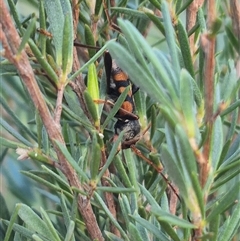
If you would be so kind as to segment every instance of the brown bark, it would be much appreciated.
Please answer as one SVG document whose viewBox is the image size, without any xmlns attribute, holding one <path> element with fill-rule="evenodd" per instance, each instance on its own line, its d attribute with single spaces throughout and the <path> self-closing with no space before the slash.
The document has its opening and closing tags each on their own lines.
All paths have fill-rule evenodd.
<svg viewBox="0 0 240 241">
<path fill-rule="evenodd" d="M 196 23 L 196 20 L 198 9 L 203 5 L 204 1 L 205 0 L 193 0 L 193 1 L 189 6 L 187 9 L 187 16 L 186 14 L 187 20 L 186 18 L 187 27 L 186 25 L 187 31 L 189 31 L 193 28 Z M 189 42 L 191 53 L 191 55 L 193 55 L 195 51 L 194 38 L 194 34 L 192 34 L 189 38 Z"/>
</svg>

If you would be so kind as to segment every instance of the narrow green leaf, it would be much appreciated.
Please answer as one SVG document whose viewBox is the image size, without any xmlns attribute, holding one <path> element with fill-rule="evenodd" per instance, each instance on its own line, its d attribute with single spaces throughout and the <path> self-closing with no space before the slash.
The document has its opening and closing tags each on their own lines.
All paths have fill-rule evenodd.
<svg viewBox="0 0 240 241">
<path fill-rule="evenodd" d="M 132 215 L 129 216 L 139 223 L 149 231 L 157 238 L 162 241 L 169 241 L 169 238 L 158 228 L 148 220 L 142 218 L 138 216 Z"/>
<path fill-rule="evenodd" d="M 153 5 L 154 6 L 159 10 L 161 10 L 161 1 L 155 0 L 150 0 L 150 1 Z"/>
<path fill-rule="evenodd" d="M 45 31 L 46 27 L 46 18 L 43 0 L 40 0 L 39 3 L 39 25 L 40 29 L 44 29 Z M 46 57 L 46 46 L 47 36 L 45 36 L 41 34 L 39 35 L 40 47 L 41 51 L 44 57 Z"/>
<path fill-rule="evenodd" d="M 156 120 L 157 122 L 156 113 L 156 109 L 154 105 L 151 107 L 151 125 L 150 140 L 152 140 L 154 136 L 154 134 L 156 131 Z"/>
<path fill-rule="evenodd" d="M 137 191 L 133 188 L 129 188 L 113 187 L 106 187 L 102 186 L 104 187 L 96 187 L 96 190 L 107 192 L 118 193 L 124 194 L 125 193 L 131 193 Z"/>
<path fill-rule="evenodd" d="M 75 222 L 71 220 L 67 230 L 67 233 L 65 237 L 64 241 L 73 241 L 74 240 L 73 237 L 74 239 L 74 234 Z"/>
<path fill-rule="evenodd" d="M 75 160 L 77 159 L 76 156 L 76 150 L 75 146 L 76 142 L 76 137 L 73 133 L 73 130 L 69 127 L 69 123 L 65 122 L 63 124 L 63 129 L 62 131 L 65 142 L 66 143 L 68 143 L 68 149 L 72 156 Z"/>
<path fill-rule="evenodd" d="M 144 195 L 152 208 L 154 207 L 155 210 L 157 210 L 158 215 L 162 213 L 163 212 L 161 208 L 155 199 L 147 189 L 146 191 L 146 188 L 139 184 L 139 186 L 143 195 Z M 171 224 L 165 223 L 167 222 L 163 222 L 162 221 L 161 226 L 164 225 L 164 229 L 170 236 L 174 241 L 180 241 L 180 240 L 174 230 L 170 225 Z"/>
<path fill-rule="evenodd" d="M 64 16 L 61 4 L 59 0 L 52 1 L 44 0 L 44 4 L 47 15 L 48 20 L 49 22 L 50 32 L 51 32 L 53 36 L 53 40 L 56 52 L 56 62 L 58 66 L 62 66 L 62 57 L 63 37 L 63 32 L 64 20 Z"/>
<path fill-rule="evenodd" d="M 194 106 L 193 89 L 191 80 L 189 74 L 183 69 L 180 74 L 180 99 L 181 107 L 184 117 L 185 122 L 184 120 L 183 126 L 186 126 L 187 132 L 188 137 L 197 139 L 198 135 L 197 129 L 198 130 L 197 122 L 195 117 L 196 115 L 195 114 L 196 110 L 194 110 Z"/>
<path fill-rule="evenodd" d="M 19 142 L 16 142 L 8 140 L 0 136 L 0 141 L 1 145 L 6 147 L 8 148 L 17 149 L 19 147 L 26 149 L 28 146 L 25 145 Z"/>
<path fill-rule="evenodd" d="M 134 223 L 129 223 L 129 234 L 131 238 L 131 240 L 139 241 L 143 241 L 143 240 L 138 230 L 135 225 L 132 224 Z"/>
<path fill-rule="evenodd" d="M 159 50 L 154 50 L 154 52 L 158 59 L 160 65 L 162 69 L 161 71 L 165 71 L 167 75 L 168 76 L 163 78 L 160 74 L 160 84 L 161 84 L 163 89 L 167 88 L 170 96 L 175 95 L 179 96 L 178 92 L 177 94 L 179 87 L 178 89 L 179 83 L 179 76 L 176 76 L 176 75 L 172 67 L 172 64 L 167 55 L 163 52 Z"/>
<path fill-rule="evenodd" d="M 239 190 L 240 182 L 238 181 L 229 191 L 225 193 L 225 194 L 221 199 L 217 201 L 215 205 L 212 209 L 208 216 L 206 221 L 209 222 L 219 214 L 223 213 L 226 210 L 238 199 Z M 239 210 L 239 207 L 238 208 Z"/>
<path fill-rule="evenodd" d="M 99 15 L 102 8 L 102 1 L 100 0 L 96 0 L 95 11 L 96 12 L 94 12 L 97 17 Z"/>
<path fill-rule="evenodd" d="M 192 0 L 187 0 L 189 1 L 184 1 L 184 3 L 181 8 L 180 7 L 177 11 L 177 15 L 178 15 L 185 10 L 186 10 L 186 8 L 194 1 Z"/>
<path fill-rule="evenodd" d="M 139 118 L 139 120 L 141 124 L 142 129 L 143 129 L 147 128 L 146 117 L 147 108 L 146 105 L 147 99 L 146 101 L 147 96 L 146 95 L 143 91 L 139 89 L 135 94 L 134 92 L 134 101 L 136 108 L 136 112 Z"/>
<path fill-rule="evenodd" d="M 205 17 L 204 12 L 202 8 L 199 8 L 197 18 L 200 26 L 201 32 L 203 32 L 207 30 L 207 26 Z"/>
<path fill-rule="evenodd" d="M 144 12 L 137 10 L 132 9 L 124 7 L 112 7 L 111 9 L 117 12 L 117 13 L 121 13 L 127 15 L 129 16 L 127 17 L 131 17 L 135 19 L 138 18 L 139 20 L 141 19 L 146 21 L 147 19 L 147 18 Z"/>
<path fill-rule="evenodd" d="M 58 146 L 65 157 L 78 174 L 80 174 L 81 178 L 83 178 L 83 180 L 88 181 L 88 178 L 85 172 L 80 168 L 76 162 L 72 157 L 68 151 L 65 145 L 64 144 L 57 141 L 56 142 L 57 146 Z"/>
<path fill-rule="evenodd" d="M 169 235 L 172 239 L 172 240 L 176 241 L 180 241 L 180 239 L 176 232 L 171 226 L 171 225 L 165 222 L 163 222 L 159 220 L 157 220 L 160 224 L 162 229 L 166 232 L 165 233 Z"/>
<path fill-rule="evenodd" d="M 17 139 L 23 144 L 29 147 L 33 147 L 33 144 L 31 143 L 27 140 L 15 130 L 14 129 L 14 128 L 9 125 L 6 121 L 1 118 L 0 119 L 0 125 L 6 130 L 14 137 Z"/>
<path fill-rule="evenodd" d="M 32 39 L 31 40 L 30 38 L 28 43 L 32 51 L 38 62 L 50 78 L 56 83 L 58 82 L 58 77 L 56 73 L 55 73 L 53 69 L 50 65 L 46 60 L 39 49 L 35 44 Z"/>
<path fill-rule="evenodd" d="M 125 169 L 123 164 L 122 159 L 121 160 L 118 154 L 114 159 L 113 163 L 114 163 L 115 166 L 118 171 L 118 174 L 121 178 L 123 183 L 127 188 L 131 188 L 132 186 L 132 185 L 129 178 L 128 174 Z"/>
<path fill-rule="evenodd" d="M 48 154 L 49 156 L 50 150 L 50 143 L 49 139 L 45 126 L 43 126 L 42 131 L 42 145 L 43 149 L 47 156 Z"/>
<path fill-rule="evenodd" d="M 89 65 L 88 72 L 88 81 L 87 83 L 88 91 L 93 101 L 94 100 L 99 100 L 99 87 L 98 82 L 97 73 L 96 69 L 95 64 L 93 64 L 93 63 Z M 96 102 L 95 107 L 97 111 L 97 116 L 99 120 L 99 116 L 98 105 Z"/>
<path fill-rule="evenodd" d="M 173 63 L 172 66 L 175 72 L 176 76 L 179 76 L 180 72 L 180 67 L 178 58 L 177 47 L 175 40 L 175 33 L 172 25 L 171 16 L 170 16 L 168 3 L 164 0 L 163 2 L 162 0 L 162 6 L 163 22 L 165 30 L 168 30 L 164 33 L 166 33 L 166 38 L 168 45 L 172 62 Z"/>
<path fill-rule="evenodd" d="M 136 223 L 136 227 L 142 239 L 147 241 L 151 241 L 153 239 L 150 239 L 147 229 L 146 230 L 145 226 L 140 225 L 142 224 Z"/>
<path fill-rule="evenodd" d="M 12 0 L 8 0 L 8 2 L 11 14 L 12 15 L 15 22 L 17 26 L 17 27 L 21 34 L 23 34 L 23 30 L 21 22 L 19 18 L 15 4 L 15 1 Z"/>
<path fill-rule="evenodd" d="M 27 224 L 29 228 L 40 234 L 44 237 L 48 238 L 52 240 L 55 240 L 55 238 L 49 229 L 49 228 L 46 224 L 31 208 L 24 204 L 16 204 L 17 208 L 18 206 L 20 207 L 18 213 L 19 217 Z"/>
<path fill-rule="evenodd" d="M 51 176 L 58 182 L 69 190 L 70 193 L 71 191 L 68 181 L 67 183 L 60 175 L 59 175 L 54 172 L 50 169 L 45 166 L 46 165 L 41 165 L 41 168 L 45 171 Z"/>
<path fill-rule="evenodd" d="M 194 95 L 194 99 L 196 103 L 198 108 L 201 109 L 203 105 L 203 103 L 202 94 L 196 81 L 193 78 L 191 79 L 192 83 L 193 91 Z"/>
<path fill-rule="evenodd" d="M 224 160 L 223 166 L 224 165 L 225 165 L 230 162 L 231 162 L 233 156 L 235 155 L 239 155 L 239 149 L 240 137 L 240 133 L 239 133 L 234 140 L 231 145 Z"/>
<path fill-rule="evenodd" d="M 79 74 L 83 72 L 83 70 L 85 70 L 90 64 L 95 62 L 106 50 L 106 46 L 104 46 L 86 63 L 77 71 L 75 73 L 69 77 L 69 81 L 73 81 Z"/>
<path fill-rule="evenodd" d="M 119 146 L 122 140 L 124 133 L 125 132 L 121 132 L 113 146 L 110 152 L 106 162 L 104 166 L 102 168 L 99 174 L 98 175 L 98 180 L 100 180 L 103 175 L 113 160 L 117 152 Z"/>
<path fill-rule="evenodd" d="M 223 135 L 222 122 L 220 117 L 217 117 L 216 121 L 214 123 L 212 133 L 210 149 L 210 155 L 209 159 L 211 160 L 211 165 L 214 171 L 216 169 L 220 160 L 220 158 L 223 146 Z"/>
<path fill-rule="evenodd" d="M 87 106 L 88 110 L 90 113 L 94 121 L 94 125 L 97 129 L 99 127 L 100 123 L 99 115 L 98 111 L 98 107 L 96 105 L 98 104 L 94 103 L 94 102 L 91 96 L 88 91 L 89 90 L 85 90 L 84 93 L 84 99 Z"/>
<path fill-rule="evenodd" d="M 69 107 L 67 107 L 63 105 L 63 109 L 70 115 L 70 119 L 74 119 L 76 120 L 86 127 L 93 129 L 94 128 L 92 124 L 91 124 L 89 120 L 84 113 L 79 104 L 79 102 L 76 97 L 75 93 L 71 90 L 67 88 L 66 88 L 64 92 L 64 96 L 67 102 L 68 106 Z"/>
<path fill-rule="evenodd" d="M 96 192 L 94 192 L 94 197 L 98 203 L 99 203 L 103 210 L 111 221 L 116 227 L 120 232 L 125 241 L 130 241 L 127 234 L 125 232 L 114 217 L 113 217 L 112 213 L 111 213 L 103 200 L 100 195 Z"/>
<path fill-rule="evenodd" d="M 240 161 L 239 156 L 237 161 L 232 163 L 228 165 L 223 168 L 219 169 L 216 173 L 216 179 L 211 187 L 211 191 L 213 192 L 223 185 L 224 185 L 230 180 L 237 176 L 240 172 Z"/>
<path fill-rule="evenodd" d="M 185 185 L 187 186 L 188 192 L 188 196 L 191 196 L 191 199 L 188 197 L 185 201 L 188 206 L 190 210 L 194 210 L 195 214 L 196 213 L 201 211 L 202 216 L 204 213 L 203 201 L 202 192 L 198 178 L 197 179 L 198 175 L 195 158 L 194 154 L 187 137 L 183 129 L 178 125 L 177 125 L 175 131 L 176 129 L 176 138 L 179 161 L 178 163 L 182 166 L 182 169 L 185 181 Z"/>
<path fill-rule="evenodd" d="M 239 108 L 240 106 L 240 100 L 237 100 L 233 103 L 220 113 L 220 116 L 223 117 L 228 114 L 230 113 L 237 108 Z"/>
<path fill-rule="evenodd" d="M 180 45 L 180 47 L 182 55 L 184 61 L 185 67 L 193 78 L 194 78 L 195 72 L 194 74 L 194 69 L 191 54 L 188 37 L 187 33 L 180 19 L 178 19 L 178 26 L 177 24 L 178 32 L 178 38 Z"/>
<path fill-rule="evenodd" d="M 56 185 L 53 184 L 40 177 L 29 171 L 21 171 L 21 173 L 34 180 L 38 183 L 40 183 L 51 189 L 56 191 L 57 192 L 61 192 L 61 191 L 66 195 L 71 198 L 72 198 L 72 195 L 68 192 L 62 189 Z"/>
<path fill-rule="evenodd" d="M 146 198 L 151 206 L 155 206 L 159 208 L 160 210 L 161 208 L 155 199 L 151 194 L 143 185 L 139 184 L 140 189 L 142 193 Z"/>
<path fill-rule="evenodd" d="M 44 239 L 41 239 L 37 234 L 33 234 L 32 236 L 33 240 L 38 241 L 44 241 Z"/>
<path fill-rule="evenodd" d="M 14 223 L 13 226 L 13 230 L 17 233 L 21 234 L 24 237 L 31 239 L 33 234 L 34 234 L 34 232 L 29 230 L 29 229 L 26 228 L 21 225 L 17 224 Z M 2 221 L 5 225 L 9 225 L 10 222 L 6 220 L 3 219 Z M 5 240 L 4 238 L 4 241 L 8 241 L 8 239 Z M 7 238 L 7 236 L 3 237 L 6 238 Z M 22 239 L 19 240 L 22 241 Z"/>
<path fill-rule="evenodd" d="M 240 202 L 238 202 L 236 206 L 232 212 L 232 216 L 230 218 L 229 222 L 227 226 L 221 234 L 220 238 L 219 236 L 219 241 L 231 240 L 233 236 L 237 233 L 237 230 L 239 230 L 240 224 L 239 220 L 240 206 Z"/>
<path fill-rule="evenodd" d="M 95 42 L 92 30 L 90 28 L 86 23 L 85 26 L 84 30 L 85 36 L 85 41 L 87 45 L 91 46 L 95 46 Z M 88 49 L 89 57 L 91 58 L 95 55 L 96 51 L 96 50 L 90 48 Z"/>
<path fill-rule="evenodd" d="M 170 150 L 169 151 L 169 147 L 166 145 L 162 145 L 162 159 L 166 172 L 170 177 L 170 179 L 176 184 L 179 189 L 181 196 L 185 197 L 184 198 L 184 199 L 189 197 L 188 196 L 187 188 L 185 183 L 185 179 L 181 170 L 175 163 Z"/>
<path fill-rule="evenodd" d="M 12 230 L 14 226 L 14 223 L 17 218 L 20 207 L 19 205 L 16 205 L 13 211 L 13 214 L 11 216 L 10 222 L 8 222 L 8 226 L 7 230 L 5 234 L 4 241 L 8 241 L 10 237 Z"/>
<path fill-rule="evenodd" d="M 238 40 L 236 36 L 233 32 L 229 27 L 230 26 L 225 26 L 225 30 L 229 40 L 234 47 L 237 52 L 240 53 L 240 45 Z"/>
<path fill-rule="evenodd" d="M 65 15 L 64 21 L 63 34 L 62 53 L 62 70 L 64 78 L 63 80 L 62 78 L 63 83 L 66 83 L 67 77 L 68 74 L 72 71 L 73 57 L 73 32 L 72 17 L 71 13 L 73 12 L 69 12 L 69 13 Z"/>
<path fill-rule="evenodd" d="M 95 133 L 92 139 L 92 145 L 91 149 L 92 154 L 90 162 L 90 168 L 91 178 L 92 180 L 96 180 L 97 175 L 99 171 L 101 158 L 101 149 L 99 144 L 98 144 L 96 135 Z"/>
<path fill-rule="evenodd" d="M 14 231 L 19 233 L 24 237 L 31 239 L 33 234 L 34 234 L 34 232 L 29 230 L 29 229 L 26 228 L 21 225 L 17 224 L 14 223 L 12 227 L 12 228 Z M 6 220 L 2 220 L 3 223 L 9 226 L 10 224 L 10 222 Z M 5 235 L 4 240 L 4 241 L 8 241 L 9 240 L 7 235 Z"/>
<path fill-rule="evenodd" d="M 180 9 L 183 3 L 183 0 L 176 0 L 178 1 L 175 0 L 174 2 L 176 11 Z"/>
<path fill-rule="evenodd" d="M 60 198 L 61 207 L 64 223 L 66 228 L 68 228 L 70 224 L 71 220 L 71 218 L 67 205 L 65 201 L 65 195 L 64 197 L 63 193 L 61 193 Z"/>
<path fill-rule="evenodd" d="M 124 240 L 115 235 L 114 234 L 107 231 L 104 232 L 109 239 L 109 240 L 114 241 L 124 241 Z"/>
<path fill-rule="evenodd" d="M 174 137 L 175 136 L 175 132 L 174 134 L 173 129 L 175 126 L 175 124 L 173 128 L 169 123 L 165 123 L 165 127 L 164 131 L 169 151 L 170 152 L 172 157 L 175 162 L 176 165 L 177 163 L 177 148 Z"/>
<path fill-rule="evenodd" d="M 28 26 L 27 29 L 23 35 L 18 51 L 17 55 L 19 55 L 21 52 L 25 47 L 25 46 L 29 40 L 30 37 L 34 30 L 35 30 L 36 26 L 36 18 L 34 17 Z"/>
<path fill-rule="evenodd" d="M 130 222 L 129 218 L 129 214 L 131 214 L 131 210 L 129 201 L 126 195 L 120 195 L 118 199 L 122 215 L 124 220 L 126 224 L 127 230 L 129 227 Z"/>
<path fill-rule="evenodd" d="M 128 168 L 129 173 L 128 175 L 131 182 L 134 187 L 137 191 L 138 193 L 139 191 L 139 189 L 137 181 L 137 169 L 134 161 L 133 156 L 131 149 L 125 149 L 124 151 L 124 155 L 126 159 L 126 163 Z"/>
<path fill-rule="evenodd" d="M 165 222 L 165 223 L 175 225 L 182 228 L 195 228 L 197 227 L 193 224 L 183 219 L 179 218 L 176 216 L 161 210 L 161 212 L 159 212 L 159 209 L 155 209 L 153 206 L 150 212 L 154 214 L 158 220 Z"/>
<path fill-rule="evenodd" d="M 6 201 L 7 203 L 7 198 L 5 198 L 4 199 L 3 194 L 1 191 L 0 196 L 0 201 L 1 205 L 0 214 L 1 219 L 10 219 L 10 214 L 8 210 L 7 204 Z M 3 153 L 5 154 L 1 154 L 0 158 L 3 158 L 3 155 L 6 156 L 4 155 L 8 153 Z"/>
<path fill-rule="evenodd" d="M 151 13 L 147 12 L 145 13 L 148 17 L 155 25 L 160 31 L 164 36 L 165 34 L 165 30 L 162 22 L 160 18 Z"/>
<path fill-rule="evenodd" d="M 228 151 L 231 143 L 231 140 L 229 139 L 227 140 L 226 140 L 223 146 L 220 158 L 218 165 L 217 169 L 218 167 L 219 169 L 220 164 L 221 166 L 223 162 L 226 157 Z"/>
<path fill-rule="evenodd" d="M 196 173 L 197 175 L 197 168 L 193 151 L 191 147 L 187 136 L 182 126 L 178 125 L 176 125 L 175 130 L 175 138 L 177 149 L 177 153 L 179 158 L 181 162 L 179 164 L 184 172 L 186 179 L 189 178 L 190 173 Z"/>
<path fill-rule="evenodd" d="M 213 232 L 213 235 L 211 237 L 211 241 L 217 241 L 217 236 L 219 235 L 217 235 L 219 232 L 220 216 L 221 215 L 216 215 L 213 220 L 209 223 L 209 229 L 212 234 Z"/>
<path fill-rule="evenodd" d="M 37 132 L 37 136 L 38 148 L 40 148 L 41 150 L 42 146 L 42 136 L 43 138 L 42 134 L 43 124 L 38 110 L 36 108 L 35 115 L 35 119 Z"/>
<path fill-rule="evenodd" d="M 40 210 L 42 218 L 44 221 L 44 222 L 48 228 L 51 233 L 51 234 L 54 238 L 55 241 L 61 241 L 61 240 L 58 234 L 51 221 L 49 217 L 45 211 L 41 206 L 40 209 Z"/>
</svg>

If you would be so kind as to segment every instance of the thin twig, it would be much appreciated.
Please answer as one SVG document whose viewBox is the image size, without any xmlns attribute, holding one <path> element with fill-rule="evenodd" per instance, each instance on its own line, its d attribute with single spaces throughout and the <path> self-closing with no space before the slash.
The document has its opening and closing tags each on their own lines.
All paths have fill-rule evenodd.
<svg viewBox="0 0 240 241">
<path fill-rule="evenodd" d="M 151 160 L 144 156 L 140 150 L 138 149 L 137 149 L 135 145 L 131 145 L 130 147 L 133 152 L 138 156 L 145 161 L 157 171 L 162 177 L 167 184 L 172 190 L 175 194 L 180 202 L 181 202 L 181 199 L 176 190 L 167 178 L 162 172 L 163 171 L 163 167 L 162 166 L 158 166 L 154 164 Z"/>
<path fill-rule="evenodd" d="M 62 103 L 64 90 L 64 88 L 65 90 L 64 85 L 60 85 L 62 86 L 58 89 L 57 96 L 56 105 L 54 113 L 54 120 L 56 124 L 57 124 L 59 128 L 61 128 L 60 123 L 61 116 L 62 110 Z"/>
<path fill-rule="evenodd" d="M 203 147 L 203 159 L 200 163 L 200 173 L 199 177 L 201 186 L 204 188 L 209 175 L 210 167 L 209 156 L 210 158 L 210 149 L 214 118 L 213 119 L 214 113 L 213 105 L 214 101 L 214 84 L 215 62 L 215 35 L 211 33 L 212 27 L 216 18 L 215 7 L 215 0 L 209 0 L 207 7 L 207 18 L 208 28 L 209 32 L 201 35 L 201 45 L 205 55 L 204 78 L 204 84 L 205 90 L 204 88 L 205 117 L 205 121 L 207 125 L 208 129 L 207 137 Z M 195 235 L 196 238 L 193 240 L 200 240 L 196 237 L 201 237 L 203 230 L 200 228 L 196 230 Z M 205 193 L 205 200 L 206 202 L 207 193 Z M 194 221 L 194 216 L 193 219 Z"/>
<path fill-rule="evenodd" d="M 117 215 L 116 208 L 114 200 L 114 196 L 113 193 L 108 192 L 104 192 L 105 201 L 109 210 L 115 219 L 117 220 Z M 101 182 L 103 186 L 109 187 L 110 185 L 108 180 L 110 177 L 110 173 L 108 169 L 107 169 L 103 175 L 101 179 Z M 110 228 L 111 232 L 115 234 L 117 237 L 121 237 L 120 231 L 112 224 L 111 224 Z M 101 153 L 101 166 L 103 166 L 106 162 L 106 155 L 105 150 L 102 150 Z"/>
<path fill-rule="evenodd" d="M 193 1 L 189 6 L 187 9 L 186 20 L 187 27 L 186 25 L 187 31 L 189 31 L 193 28 L 196 23 L 197 11 L 198 13 L 199 8 L 203 5 L 204 1 L 205 0 L 193 0 Z M 194 34 L 193 33 L 189 38 L 189 44 L 190 46 L 191 54 L 192 56 L 195 51 L 194 36 Z"/>
<path fill-rule="evenodd" d="M 65 144 L 61 133 L 50 113 L 45 101 L 35 79 L 34 75 L 33 70 L 29 62 L 27 54 L 23 50 L 16 58 L 16 54 L 20 44 L 20 38 L 14 25 L 11 18 L 7 8 L 3 0 L 0 0 L 1 10 L 1 16 L 0 20 L 2 27 L 0 30 L 0 36 L 4 35 L 6 37 L 1 37 L 1 40 L 3 40 L 3 46 L 9 45 L 11 52 L 5 52 L 5 57 L 9 59 L 16 67 L 30 95 L 33 102 L 41 117 L 50 139 L 57 154 L 60 165 L 63 172 L 71 185 L 83 191 L 83 189 L 78 179 L 78 177 L 75 171 L 69 163 L 59 148 L 56 144 L 56 141 Z M 78 197 L 78 208 L 84 220 L 89 234 L 91 239 L 104 240 L 101 233 L 91 206 L 89 202 L 86 197 L 79 194 Z M 5 41 L 9 41 L 6 43 Z"/>
<path fill-rule="evenodd" d="M 240 42 L 240 4 L 238 0 L 230 0 L 230 5 L 231 15 L 233 27 L 234 32 L 237 37 L 239 42 Z"/>
<path fill-rule="evenodd" d="M 77 32 L 78 22 L 80 10 L 79 5 L 79 1 L 77 0 L 73 0 L 72 3 L 72 10 L 73 22 L 74 38 L 75 39 L 77 35 Z"/>
<path fill-rule="evenodd" d="M 201 43 L 205 56 L 204 78 L 205 94 L 204 98 L 205 100 L 205 121 L 208 126 L 208 136 L 203 149 L 203 153 L 205 161 L 201 167 L 200 180 L 201 178 L 201 186 L 204 187 L 208 176 L 209 168 L 209 163 L 208 163 L 210 151 L 210 141 L 212 130 L 213 120 L 212 122 L 214 113 L 213 114 L 214 91 L 214 83 L 215 61 L 215 37 L 208 33 L 201 36 Z M 214 0 L 210 0 L 208 3 L 208 27 L 210 30 L 215 18 L 215 7 Z"/>
</svg>

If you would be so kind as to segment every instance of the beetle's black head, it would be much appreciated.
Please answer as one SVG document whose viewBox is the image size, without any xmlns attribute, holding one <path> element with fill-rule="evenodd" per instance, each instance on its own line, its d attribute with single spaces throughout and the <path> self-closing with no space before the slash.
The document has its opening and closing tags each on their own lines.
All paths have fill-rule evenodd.
<svg viewBox="0 0 240 241">
<path fill-rule="evenodd" d="M 134 143 L 131 143 L 131 141 L 136 139 L 135 143 L 138 139 L 140 139 L 136 137 L 139 135 L 140 131 L 140 125 L 138 120 L 126 120 L 118 119 L 115 125 L 115 134 L 119 135 L 120 133 L 120 132 L 124 131 L 124 133 L 122 143 L 126 142 L 126 143 L 128 142 L 132 144 L 136 144 Z M 125 149 L 130 147 L 130 145 L 127 145 L 126 147 L 125 145 Z"/>
</svg>

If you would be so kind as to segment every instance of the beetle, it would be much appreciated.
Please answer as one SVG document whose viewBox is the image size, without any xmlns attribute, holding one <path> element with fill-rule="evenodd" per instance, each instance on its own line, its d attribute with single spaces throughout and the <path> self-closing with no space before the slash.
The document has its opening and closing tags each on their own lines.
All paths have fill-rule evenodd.
<svg viewBox="0 0 240 241">
<path fill-rule="evenodd" d="M 104 62 L 106 75 L 107 85 L 107 94 L 110 100 L 114 103 L 127 87 L 130 86 L 130 88 L 126 97 L 119 110 L 115 116 L 118 119 L 114 127 L 116 135 L 119 135 L 121 131 L 125 132 L 123 137 L 122 148 L 125 149 L 130 147 L 130 144 L 125 144 L 134 139 L 136 139 L 135 143 L 131 143 L 134 144 L 140 139 L 138 138 L 140 131 L 140 124 L 138 118 L 138 116 L 134 114 L 135 110 L 135 106 L 133 98 L 133 93 L 134 95 L 137 91 L 139 89 L 132 85 L 127 74 L 119 67 L 114 59 L 113 59 L 108 51 L 106 51 L 104 57 Z"/>
</svg>

